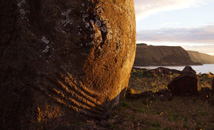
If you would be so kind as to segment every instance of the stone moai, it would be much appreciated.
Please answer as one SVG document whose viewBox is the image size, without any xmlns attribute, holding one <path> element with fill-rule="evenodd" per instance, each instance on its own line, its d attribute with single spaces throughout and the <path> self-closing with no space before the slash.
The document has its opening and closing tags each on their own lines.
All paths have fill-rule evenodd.
<svg viewBox="0 0 214 130">
<path fill-rule="evenodd" d="M 9 0 L 0 2 L 1 11 L 0 30 L 1 41 L 0 54 L 0 129 L 14 129 L 18 130 L 29 129 L 36 129 L 37 123 L 51 122 L 50 124 L 56 122 L 60 123 L 62 119 L 68 116 L 77 119 L 81 116 L 85 116 L 93 118 L 103 118 L 108 117 L 111 112 L 118 104 L 125 94 L 134 60 L 135 56 L 136 42 L 136 28 L 135 19 L 134 0 Z"/>
</svg>

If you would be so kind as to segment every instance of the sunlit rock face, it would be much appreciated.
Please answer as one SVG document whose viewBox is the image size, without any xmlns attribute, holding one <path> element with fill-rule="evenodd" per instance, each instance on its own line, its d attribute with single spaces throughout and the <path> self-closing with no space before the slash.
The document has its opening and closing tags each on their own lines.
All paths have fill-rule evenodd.
<svg viewBox="0 0 214 130">
<path fill-rule="evenodd" d="M 0 128 L 4 129 L 11 128 L 21 129 L 33 127 L 32 123 L 42 122 L 64 117 L 66 115 L 77 115 L 81 114 L 93 117 L 107 117 L 123 96 L 128 85 L 129 75 L 134 61 L 136 36 L 135 25 L 134 0 L 43 0 L 10 0 L 10 1 L 0 1 L 1 11 L 1 18 L 0 23 L 1 27 L 0 66 L 0 113 L 1 117 Z"/>
</svg>

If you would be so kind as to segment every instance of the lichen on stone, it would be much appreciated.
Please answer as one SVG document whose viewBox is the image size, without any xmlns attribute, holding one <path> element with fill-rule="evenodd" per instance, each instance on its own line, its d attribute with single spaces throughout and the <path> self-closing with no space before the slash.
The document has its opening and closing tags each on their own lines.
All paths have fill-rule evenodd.
<svg viewBox="0 0 214 130">
<path fill-rule="evenodd" d="M 103 32 L 107 32 L 107 30 L 105 26 L 104 26 L 102 27 L 101 28 L 102 33 Z"/>
<path fill-rule="evenodd" d="M 26 3 L 25 0 L 22 0 L 19 2 L 18 3 L 17 5 L 20 9 L 22 5 Z"/>
<path fill-rule="evenodd" d="M 49 40 L 44 36 L 42 36 L 42 41 L 47 44 L 49 43 Z"/>
<path fill-rule="evenodd" d="M 60 14 L 63 16 L 66 16 L 64 17 L 66 18 L 61 20 L 61 25 L 62 23 L 63 27 L 67 26 L 68 24 L 72 24 L 71 19 L 69 16 L 70 12 L 71 13 L 73 9 L 71 8 L 68 9 Z"/>
<path fill-rule="evenodd" d="M 29 20 L 26 16 L 27 12 L 29 15 L 30 12 L 28 8 L 29 8 L 29 7 L 26 2 L 25 0 L 21 0 L 21 1 L 17 3 L 17 6 L 19 10 L 20 15 L 22 20 L 26 20 L 28 23 Z"/>
<path fill-rule="evenodd" d="M 50 46 L 48 44 L 45 49 L 43 51 L 44 53 L 48 53 L 50 48 Z"/>
</svg>

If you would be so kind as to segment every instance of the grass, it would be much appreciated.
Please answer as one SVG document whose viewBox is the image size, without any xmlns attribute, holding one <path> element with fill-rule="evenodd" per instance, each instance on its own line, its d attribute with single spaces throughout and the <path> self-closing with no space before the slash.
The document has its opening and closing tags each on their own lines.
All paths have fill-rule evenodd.
<svg viewBox="0 0 214 130">
<path fill-rule="evenodd" d="M 151 91 L 155 92 L 159 90 L 167 88 L 168 83 L 174 78 L 178 76 L 180 74 L 175 74 L 161 75 L 157 75 L 156 73 L 152 73 L 147 70 L 139 70 L 133 69 L 133 71 L 132 71 L 129 83 L 129 88 L 130 88 L 134 89 L 136 93 L 140 93 L 146 91 Z"/>
<path fill-rule="evenodd" d="M 210 130 L 214 129 L 214 107 L 209 104 L 208 102 L 204 102 L 200 100 L 196 97 L 173 97 L 172 101 L 165 101 L 155 100 L 147 104 L 143 103 L 144 99 L 134 100 L 130 100 L 126 99 L 118 109 L 113 113 L 112 117 L 115 121 L 114 123 L 110 123 L 112 129 L 125 130 L 186 130 Z M 167 88 L 168 83 L 176 77 L 180 75 L 176 73 L 171 73 L 166 75 L 162 74 L 151 73 L 146 70 L 133 70 L 131 76 L 129 84 L 129 88 L 131 89 L 132 93 L 140 93 L 146 91 L 151 91 L 155 92 L 159 90 Z M 203 87 L 207 87 L 211 88 L 211 84 L 212 78 L 208 75 L 202 75 L 198 75 L 199 83 L 199 91 Z"/>
<path fill-rule="evenodd" d="M 123 109 L 119 108 L 114 112 L 111 118 L 113 118 L 118 115 L 118 119 L 120 123 L 116 123 L 112 124 L 112 128 L 122 129 L 126 130 L 131 129 L 153 130 L 151 129 L 160 130 L 200 130 L 200 129 L 205 130 L 209 130 L 214 128 L 214 108 L 210 106 L 207 102 L 203 102 L 193 97 L 194 98 L 184 97 L 176 97 L 171 101 L 163 101 L 157 100 L 155 101 L 148 107 L 142 103 L 142 99 L 136 100 L 135 101 L 126 99 L 125 102 L 130 105 L 128 107 L 120 106 L 124 108 Z M 117 121 L 116 118 L 115 121 Z"/>
<path fill-rule="evenodd" d="M 180 75 L 177 73 L 172 73 L 172 72 L 168 74 L 158 74 L 154 72 L 150 72 L 149 70 L 141 70 L 133 69 L 131 75 L 129 83 L 129 88 L 134 89 L 132 90 L 136 92 L 134 93 L 140 93 L 146 91 L 151 91 L 155 92 L 160 90 L 163 89 L 167 88 L 168 83 L 173 79 Z M 211 74 L 205 75 L 199 74 L 197 75 L 198 79 L 198 82 L 199 86 L 198 90 L 199 90 L 204 87 L 209 87 L 211 90 L 212 86 L 212 77 L 214 77 L 209 75 Z"/>
<path fill-rule="evenodd" d="M 169 101 L 162 101 L 157 99 L 150 101 L 149 99 L 145 104 L 145 99 L 131 100 L 127 99 L 123 100 L 120 106 L 111 114 L 110 118 L 103 120 L 87 120 L 82 122 L 76 123 L 74 127 L 70 127 L 73 129 L 86 129 L 109 130 L 214 130 L 214 106 L 211 106 L 206 100 L 205 102 L 196 97 L 174 97 Z M 161 74 L 151 73 L 146 70 L 133 70 L 130 78 L 129 87 L 132 93 L 140 93 L 146 91 L 151 91 L 155 92 L 161 89 L 165 89 L 167 85 L 171 80 L 179 75 L 174 73 L 165 74 Z M 212 77 L 205 75 L 200 74 L 198 77 L 200 82 L 199 84 L 200 88 L 203 87 L 211 87 L 211 83 Z"/>
</svg>

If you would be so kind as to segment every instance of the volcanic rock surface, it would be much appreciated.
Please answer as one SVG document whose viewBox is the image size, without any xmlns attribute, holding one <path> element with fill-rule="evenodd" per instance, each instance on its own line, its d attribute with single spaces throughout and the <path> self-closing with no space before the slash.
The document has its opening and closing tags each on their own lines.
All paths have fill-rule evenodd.
<svg viewBox="0 0 214 130">
<path fill-rule="evenodd" d="M 192 68 L 191 66 L 186 66 L 182 71 L 180 76 L 175 78 L 176 79 L 173 79 L 168 85 L 168 87 L 169 91 L 173 94 L 171 95 L 178 96 L 197 96 L 198 94 L 198 80 L 196 74 L 196 73 Z"/>
<path fill-rule="evenodd" d="M 43 0 L 10 0 L 10 1 L 0 1 L 1 16 L 0 25 L 1 32 L 0 33 L 1 40 L 0 53 L 0 123 L 0 129 L 36 129 L 37 123 L 48 123 L 47 129 L 51 129 L 55 128 L 51 124 L 55 125 L 60 123 L 67 116 L 78 119 L 81 114 L 92 117 L 101 118 L 107 117 L 112 110 L 119 102 L 124 95 L 128 82 L 135 55 L 135 47 L 136 40 L 135 23 L 134 0 Z"/>
</svg>

